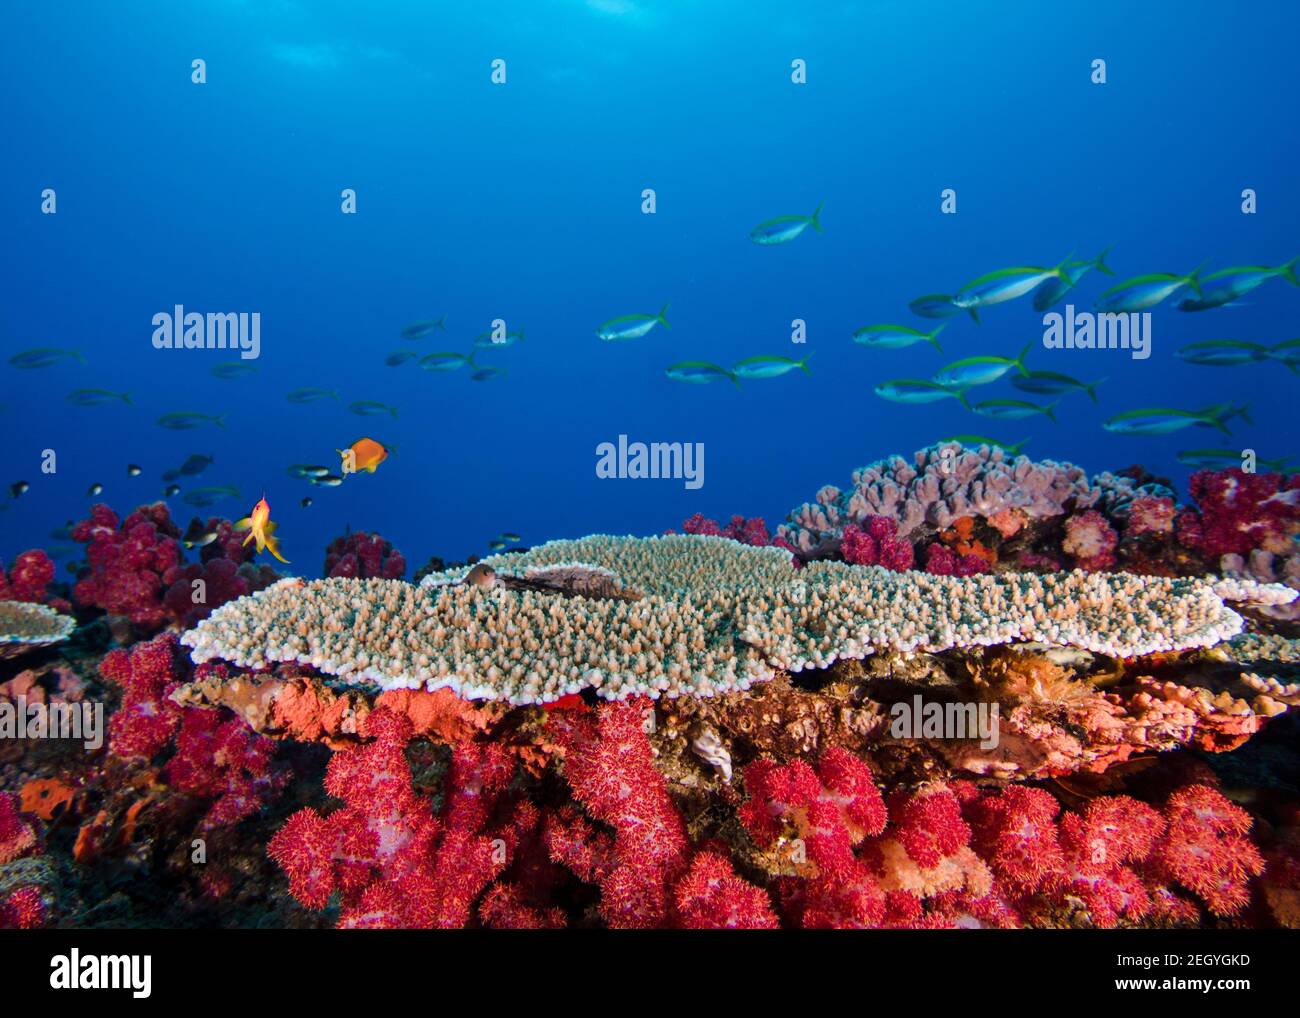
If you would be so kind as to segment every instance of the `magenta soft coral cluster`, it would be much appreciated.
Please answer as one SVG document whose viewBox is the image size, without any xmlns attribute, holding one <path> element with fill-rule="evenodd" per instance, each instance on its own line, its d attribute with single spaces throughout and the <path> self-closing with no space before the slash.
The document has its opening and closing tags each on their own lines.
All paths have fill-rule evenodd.
<svg viewBox="0 0 1300 1018">
<path fill-rule="evenodd" d="M 98 607 L 111 614 L 124 616 L 144 631 L 157 630 L 171 621 L 171 613 L 163 603 L 164 575 L 181 563 L 179 532 L 172 522 L 165 505 L 160 502 L 138 508 L 119 523 L 118 517 L 106 504 L 93 505 L 89 518 L 76 524 L 72 532 L 73 539 L 86 544 L 87 569 L 75 585 L 72 598 L 80 604 Z"/>
<path fill-rule="evenodd" d="M 469 921 L 476 900 L 509 863 L 511 844 L 519 845 L 519 826 L 488 824 L 514 772 L 513 760 L 497 745 L 466 743 L 455 748 L 442 809 L 436 816 L 414 787 L 404 750 L 413 733 L 408 719 L 381 708 L 367 718 L 367 731 L 375 740 L 366 746 L 334 754 L 327 769 L 326 790 L 345 804 L 325 817 L 310 808 L 294 813 L 271 841 L 267 851 L 289 876 L 291 893 L 307 907 L 322 908 L 335 892 L 341 899 L 340 927 L 461 927 Z M 499 913 L 517 915 L 520 902 L 496 900 Z"/>
<path fill-rule="evenodd" d="M 254 812 L 283 789 L 288 775 L 273 765 L 274 741 L 250 731 L 237 717 L 213 709 L 178 706 L 170 696 L 179 685 L 185 670 L 177 638 L 169 632 L 127 649 L 113 649 L 100 662 L 101 675 L 122 689 L 122 702 L 109 721 L 108 752 L 114 758 L 150 761 L 171 747 L 173 751 L 162 772 L 170 788 L 211 802 L 201 826 L 206 829 L 231 825 Z"/>
<path fill-rule="evenodd" d="M 1183 510 L 1177 517 L 1176 530 L 1179 542 L 1214 560 L 1226 554 L 1247 554 L 1257 548 L 1276 554 L 1285 554 L 1293 549 L 1293 539 L 1300 530 L 1300 474 L 1287 477 L 1276 473 L 1248 474 L 1237 467 L 1220 471 L 1199 471 L 1191 476 L 1188 490 L 1196 505 Z"/>
<path fill-rule="evenodd" d="M 912 568 L 914 561 L 913 545 L 897 535 L 897 521 L 884 516 L 869 516 L 859 524 L 850 524 L 843 529 L 839 551 L 845 561 L 860 565 L 877 565 L 893 571 L 904 571 Z"/>
<path fill-rule="evenodd" d="M 970 576 L 990 571 L 989 563 L 984 557 L 973 554 L 961 554 L 948 546 L 939 542 L 934 542 L 926 550 L 925 572 L 940 576 Z"/>
<path fill-rule="evenodd" d="M 729 523 L 724 527 L 715 520 L 705 517 L 700 513 L 696 513 L 683 522 L 682 529 L 685 534 L 725 537 L 748 545 L 762 547 L 774 545 L 792 550 L 784 540 L 772 537 L 763 517 L 747 518 L 741 515 L 733 515 Z"/>
<path fill-rule="evenodd" d="M 406 568 L 405 558 L 391 544 L 375 533 L 353 532 L 334 539 L 327 548 L 324 569 L 326 577 L 399 579 L 404 575 Z"/>
<path fill-rule="evenodd" d="M 44 602 L 47 597 L 46 589 L 55 577 L 54 563 L 43 550 L 34 549 L 23 552 L 16 556 L 7 574 L 0 561 L 0 600 L 9 600 L 31 602 Z"/>
<path fill-rule="evenodd" d="M 172 623 L 188 629 L 225 602 L 261 589 L 279 577 L 272 570 L 247 564 L 254 548 L 242 545 L 242 538 L 228 521 L 214 518 L 207 522 L 219 538 L 203 549 L 201 563 L 184 563 L 179 537 L 180 533 L 163 502 L 138 508 L 120 522 L 108 505 L 95 504 L 88 519 L 74 526 L 72 538 L 87 545 L 87 566 L 73 589 L 74 601 L 128 618 L 138 629 L 148 634 Z"/>
<path fill-rule="evenodd" d="M 1116 559 L 1115 550 L 1118 543 L 1118 535 L 1105 516 L 1095 510 L 1089 510 L 1072 516 L 1065 523 L 1065 534 L 1062 544 L 1062 550 L 1073 558 L 1079 568 L 1089 571 L 1100 571 L 1114 567 Z"/>
</svg>

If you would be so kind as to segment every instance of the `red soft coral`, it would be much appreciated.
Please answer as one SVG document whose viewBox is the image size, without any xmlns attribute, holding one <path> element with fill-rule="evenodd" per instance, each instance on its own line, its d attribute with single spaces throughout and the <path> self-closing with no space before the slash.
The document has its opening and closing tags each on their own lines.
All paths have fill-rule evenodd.
<svg viewBox="0 0 1300 1018">
<path fill-rule="evenodd" d="M 180 564 L 179 532 L 170 519 L 166 506 L 162 502 L 138 508 L 118 525 L 118 518 L 107 505 L 93 505 L 89 519 L 79 522 L 72 531 L 72 539 L 86 544 L 87 569 L 83 571 L 72 591 L 75 602 L 100 608 L 112 614 L 124 616 L 145 632 L 159 629 L 173 619 L 162 599 L 165 588 L 164 575 Z"/>
<path fill-rule="evenodd" d="M 327 548 L 324 569 L 326 577 L 399 579 L 404 575 L 406 568 L 405 558 L 392 545 L 377 534 L 362 532 L 354 532 L 334 539 Z"/>
<path fill-rule="evenodd" d="M 54 563 L 43 550 L 33 549 L 21 553 L 15 558 L 7 575 L 0 561 L 0 600 L 9 600 L 29 602 L 44 602 L 47 598 L 46 588 L 53 581 L 55 574 Z"/>
<path fill-rule="evenodd" d="M 1188 785 L 1170 794 L 1164 810 L 1167 828 L 1155 846 L 1151 861 L 1151 872 L 1156 878 L 1177 883 L 1203 898 L 1210 910 L 1220 916 L 1235 915 L 1250 901 L 1249 880 L 1263 871 L 1263 858 L 1248 836 L 1252 823 L 1251 816 L 1208 785 Z"/>
</svg>

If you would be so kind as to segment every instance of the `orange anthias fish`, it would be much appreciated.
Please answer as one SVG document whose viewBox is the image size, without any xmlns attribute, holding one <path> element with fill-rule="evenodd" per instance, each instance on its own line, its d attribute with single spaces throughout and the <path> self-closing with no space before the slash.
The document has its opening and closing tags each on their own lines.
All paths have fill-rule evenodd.
<svg viewBox="0 0 1300 1018">
<path fill-rule="evenodd" d="M 246 530 L 250 531 L 242 544 L 246 545 L 251 541 L 256 541 L 256 548 L 259 553 L 267 549 L 279 561 L 289 565 L 288 560 L 281 556 L 279 542 L 273 535 L 278 525 L 270 520 L 270 507 L 264 495 L 254 507 L 250 516 L 240 520 L 234 525 L 237 531 Z"/>
<path fill-rule="evenodd" d="M 336 450 L 342 458 L 342 471 L 344 475 L 361 471 L 374 473 L 377 468 L 389 455 L 387 449 L 379 443 L 367 437 L 359 440 L 347 449 Z"/>
</svg>

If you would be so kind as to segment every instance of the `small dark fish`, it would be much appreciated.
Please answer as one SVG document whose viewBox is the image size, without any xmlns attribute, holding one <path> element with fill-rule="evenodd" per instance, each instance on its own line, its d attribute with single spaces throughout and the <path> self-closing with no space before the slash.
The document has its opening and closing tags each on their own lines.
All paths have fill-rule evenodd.
<svg viewBox="0 0 1300 1018">
<path fill-rule="evenodd" d="M 183 545 L 190 550 L 207 546 L 216 540 L 218 536 L 216 529 L 208 528 L 204 522 L 197 517 L 193 517 L 182 538 Z"/>
<path fill-rule="evenodd" d="M 17 498 L 26 493 L 30 487 L 29 483 L 25 481 L 18 481 L 10 485 L 9 491 L 12 498 Z"/>
<path fill-rule="evenodd" d="M 214 457 L 194 454 L 187 458 L 178 469 L 178 475 L 195 476 L 200 474 L 214 462 Z"/>
<path fill-rule="evenodd" d="M 343 483 L 343 478 L 337 475 L 328 473 L 318 477 L 312 477 L 309 479 L 312 484 L 317 486 L 336 487 Z"/>
<path fill-rule="evenodd" d="M 324 466 L 304 464 L 293 464 L 286 470 L 291 476 L 302 479 L 308 479 L 322 477 L 327 475 L 331 472 L 329 468 Z"/>
<path fill-rule="evenodd" d="M 303 508 L 308 508 L 314 503 L 310 497 L 304 497 L 300 503 Z"/>
<path fill-rule="evenodd" d="M 447 371 L 456 370 L 466 365 L 473 366 L 473 354 L 466 355 L 457 352 L 441 351 L 425 355 L 419 362 L 422 369 L 428 371 Z"/>
<path fill-rule="evenodd" d="M 179 485 L 173 484 L 164 489 L 164 497 L 173 497 L 180 493 L 181 489 Z"/>
<path fill-rule="evenodd" d="M 499 539 L 493 539 L 488 542 L 488 547 L 495 551 L 503 550 L 507 546 L 507 542 Z"/>
<path fill-rule="evenodd" d="M 67 541 L 72 539 L 73 523 L 70 521 L 62 527 L 57 528 L 51 531 L 49 536 L 56 541 Z"/>
<path fill-rule="evenodd" d="M 136 464 L 128 464 L 126 469 L 128 477 L 138 477 L 142 472 L 142 468 Z"/>
<path fill-rule="evenodd" d="M 103 485 L 96 482 L 89 487 L 87 491 L 87 497 L 98 497 L 103 491 Z"/>
<path fill-rule="evenodd" d="M 476 371 L 470 376 L 472 381 L 480 382 L 489 380 L 495 377 L 503 377 L 507 374 L 506 369 L 495 367 L 486 367 Z"/>
<path fill-rule="evenodd" d="M 388 366 L 398 366 L 416 357 L 416 352 L 408 350 L 404 351 L 395 352 L 386 357 L 385 362 Z"/>
<path fill-rule="evenodd" d="M 223 380 L 231 380 L 251 375 L 257 372 L 257 366 L 243 361 L 225 362 L 214 365 L 210 368 L 210 372 L 216 377 Z"/>
<path fill-rule="evenodd" d="M 510 532 L 503 532 L 500 536 L 501 539 L 511 543 L 518 543 L 521 539 L 520 535 Z"/>
<path fill-rule="evenodd" d="M 128 405 L 132 405 L 129 392 L 116 392 L 102 389 L 86 388 L 72 391 L 65 397 L 67 401 L 75 405 L 88 407 L 104 405 L 110 402 L 120 402 Z"/>
</svg>

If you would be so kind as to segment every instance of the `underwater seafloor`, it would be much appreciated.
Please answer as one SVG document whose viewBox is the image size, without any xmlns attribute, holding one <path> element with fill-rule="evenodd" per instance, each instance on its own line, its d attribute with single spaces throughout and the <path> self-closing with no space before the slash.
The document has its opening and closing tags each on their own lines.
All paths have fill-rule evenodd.
<svg viewBox="0 0 1300 1018">
<path fill-rule="evenodd" d="M 121 515 L 101 504 L 71 530 L 85 557 L 67 584 L 39 548 L 17 556 L 0 578 L 0 724 L 35 724 L 103 703 L 108 730 L 99 747 L 32 728 L 0 741 L 0 927 L 1297 927 L 1300 914 L 1300 651 L 1298 475 L 1201 470 L 1181 493 L 1136 465 L 1091 477 L 1070 465 L 950 442 L 862 467 L 799 505 L 773 535 L 762 519 L 666 521 L 680 536 L 567 540 L 464 563 L 410 563 L 378 534 L 348 532 L 327 548 L 322 580 L 280 579 L 223 519 L 207 521 L 215 540 L 189 553 L 162 502 Z"/>
</svg>

